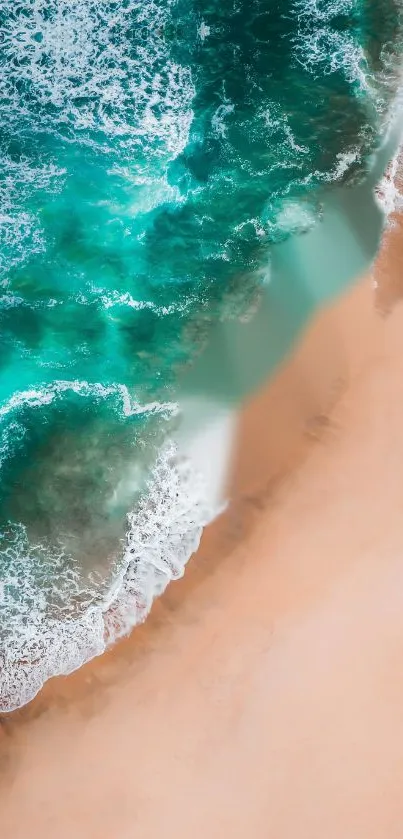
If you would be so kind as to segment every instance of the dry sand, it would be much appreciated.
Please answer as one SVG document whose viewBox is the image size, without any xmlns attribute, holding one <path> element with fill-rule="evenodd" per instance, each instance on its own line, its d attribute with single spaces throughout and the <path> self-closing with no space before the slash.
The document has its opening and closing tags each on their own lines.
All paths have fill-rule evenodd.
<svg viewBox="0 0 403 839">
<path fill-rule="evenodd" d="M 388 236 L 378 267 L 379 286 L 375 294 L 369 277 L 314 321 L 294 355 L 267 388 L 244 409 L 240 424 L 240 442 L 231 481 L 234 502 L 229 512 L 206 532 L 198 555 L 191 561 L 184 580 L 174 584 L 156 605 L 147 623 L 112 651 L 66 679 L 53 680 L 27 709 L 2 718 L 0 729 L 0 832 L 2 839 L 205 839 L 403 839 L 403 410 L 403 242 L 398 229 Z"/>
</svg>

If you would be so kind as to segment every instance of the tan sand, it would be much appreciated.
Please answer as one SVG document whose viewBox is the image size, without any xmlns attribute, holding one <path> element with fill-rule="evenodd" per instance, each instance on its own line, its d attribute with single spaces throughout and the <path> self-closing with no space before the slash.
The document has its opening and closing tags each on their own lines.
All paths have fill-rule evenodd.
<svg viewBox="0 0 403 839">
<path fill-rule="evenodd" d="M 395 233 L 388 237 L 378 271 L 377 312 L 371 282 L 368 278 L 313 323 L 298 350 L 273 381 L 243 412 L 240 427 L 241 442 L 232 475 L 233 506 L 227 515 L 209 529 L 183 580 L 173 585 L 155 607 L 147 623 L 109 653 L 72 676 L 49 683 L 36 700 L 20 712 L 3 718 L 0 733 L 1 772 L 0 836 L 9 839 L 245 839 L 403 839 L 403 306 L 399 302 L 403 286 L 402 244 Z"/>
</svg>

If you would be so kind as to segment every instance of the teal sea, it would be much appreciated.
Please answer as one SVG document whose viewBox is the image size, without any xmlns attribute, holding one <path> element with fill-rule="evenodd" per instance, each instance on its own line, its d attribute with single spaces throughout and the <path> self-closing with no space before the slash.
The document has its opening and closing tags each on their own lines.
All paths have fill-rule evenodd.
<svg viewBox="0 0 403 839">
<path fill-rule="evenodd" d="M 212 513 L 199 480 L 171 442 L 178 418 L 177 398 L 182 378 L 191 381 L 195 361 L 218 326 L 245 318 L 257 305 L 284 248 L 292 248 L 278 271 L 284 327 L 272 330 L 277 364 L 295 339 L 294 320 L 301 328 L 311 312 L 300 304 L 297 267 L 299 242 L 333 218 L 325 209 L 336 195 L 340 214 L 367 183 L 373 193 L 379 173 L 372 178 L 400 106 L 403 9 L 398 0 L 123 0 L 0 0 L 0 710 L 11 710 L 30 700 L 48 677 L 73 670 L 146 617 L 153 599 L 183 568 Z M 216 394 L 229 380 L 210 341 Z M 342 283 L 354 279 L 356 266 L 346 260 Z M 243 386 L 231 395 L 235 402 L 248 388 Z"/>
</svg>

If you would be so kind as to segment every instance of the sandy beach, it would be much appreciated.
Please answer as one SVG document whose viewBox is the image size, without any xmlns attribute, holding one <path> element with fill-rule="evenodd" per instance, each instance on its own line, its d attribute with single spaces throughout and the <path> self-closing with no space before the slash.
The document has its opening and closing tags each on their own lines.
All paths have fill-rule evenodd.
<svg viewBox="0 0 403 839">
<path fill-rule="evenodd" d="M 218 839 L 401 839 L 403 830 L 403 479 L 403 241 L 399 225 L 387 234 L 373 277 L 366 277 L 313 322 L 294 353 L 270 383 L 244 409 L 239 422 L 238 444 L 230 481 L 231 508 L 205 532 L 199 552 L 190 562 L 184 579 L 171 585 L 143 626 L 109 652 L 71 676 L 52 680 L 28 707 L 0 719 L 0 828 L 2 839 L 161 839 L 209 838 Z"/>
</svg>

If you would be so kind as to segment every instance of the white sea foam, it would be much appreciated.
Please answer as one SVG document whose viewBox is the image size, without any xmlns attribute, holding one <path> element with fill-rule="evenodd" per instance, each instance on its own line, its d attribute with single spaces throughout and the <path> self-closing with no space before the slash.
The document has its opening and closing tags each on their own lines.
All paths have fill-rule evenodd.
<svg viewBox="0 0 403 839">
<path fill-rule="evenodd" d="M 210 35 L 211 31 L 210 26 L 209 26 L 202 20 L 197 30 L 197 33 L 199 37 L 202 42 Z"/>
<path fill-rule="evenodd" d="M 30 196 L 41 191 L 48 196 L 60 190 L 67 175 L 71 175 L 77 164 L 76 157 L 59 167 L 59 157 L 69 161 L 69 143 L 109 154 L 123 172 L 125 160 L 129 170 L 128 187 L 137 171 L 148 179 L 148 188 L 142 191 L 142 200 L 149 203 L 153 193 L 154 206 L 167 199 L 168 185 L 162 183 L 167 165 L 186 145 L 193 116 L 192 105 L 194 90 L 190 69 L 172 60 L 162 32 L 170 14 L 171 2 L 128 0 L 123 4 L 95 0 L 31 0 L 24 4 L 16 4 L 11 0 L 1 0 L 0 44 L 0 118 L 13 137 L 22 138 L 24 151 L 15 159 L 9 155 L 7 136 L 0 146 L 0 205 L 0 268 L 3 272 L 46 248 L 40 216 L 36 210 L 25 210 Z M 53 139 L 45 145 L 38 139 L 45 132 Z M 133 213 L 142 210 L 134 205 Z"/>
<path fill-rule="evenodd" d="M 105 622 L 108 638 L 113 640 L 127 633 L 136 625 L 144 621 L 150 610 L 154 598 L 162 594 L 170 581 L 182 577 L 187 560 L 198 548 L 203 528 L 218 513 L 211 502 L 204 478 L 194 465 L 190 458 L 178 457 L 177 450 L 171 443 L 161 454 L 149 487 L 149 494 L 143 498 L 137 510 L 129 516 L 129 527 L 126 557 L 128 561 L 116 595 L 105 615 Z"/>
<path fill-rule="evenodd" d="M 289 116 L 277 101 L 270 101 L 265 107 L 257 116 L 263 119 L 271 135 L 277 132 L 281 138 L 281 147 L 287 159 L 292 155 L 292 165 L 296 165 L 300 157 L 305 155 L 310 152 L 308 148 L 297 143 L 291 129 L 289 122 Z"/>
<path fill-rule="evenodd" d="M 272 223 L 273 236 L 279 233 L 288 234 L 308 232 L 316 223 L 318 219 L 317 212 L 314 212 L 312 208 L 300 202 L 294 201 L 285 201 Z"/>
<path fill-rule="evenodd" d="M 190 294 L 184 301 L 177 302 L 167 305 L 161 305 L 157 304 L 152 301 L 142 300 L 138 300 L 132 296 L 129 292 L 120 292 L 116 290 L 109 290 L 106 294 L 94 287 L 92 295 L 96 297 L 99 293 L 99 299 L 105 309 L 112 309 L 117 306 L 126 306 L 137 311 L 148 310 L 160 316 L 187 311 L 197 302 Z M 87 299 L 83 297 L 83 303 Z"/>
<path fill-rule="evenodd" d="M 349 82 L 357 85 L 359 92 L 370 92 L 370 80 L 364 51 L 360 44 L 350 35 L 333 31 L 328 27 L 316 28 L 312 31 L 305 32 L 298 45 L 296 52 L 297 57 L 300 64 L 315 75 L 326 75 L 341 71 Z"/>
<path fill-rule="evenodd" d="M 370 74 L 365 52 L 360 42 L 360 35 L 353 30 L 345 32 L 336 30 L 333 26 L 334 19 L 342 14 L 351 19 L 356 9 L 357 0 L 294 0 L 293 5 L 294 14 L 298 23 L 298 30 L 294 45 L 294 54 L 297 61 L 314 76 L 321 76 L 341 72 L 359 97 L 368 97 L 368 102 L 375 103 L 377 99 L 377 92 Z"/>
<path fill-rule="evenodd" d="M 17 391 L 5 402 L 0 407 L 0 418 L 9 414 L 13 411 L 18 411 L 22 406 L 37 407 L 49 404 L 69 390 L 81 396 L 96 399 L 104 399 L 111 396 L 117 396 L 121 404 L 121 409 L 124 416 L 131 416 L 136 414 L 153 413 L 174 414 L 177 410 L 177 404 L 170 402 L 154 402 L 143 404 L 136 402 L 131 395 L 127 386 L 122 384 L 104 385 L 100 383 L 90 383 L 84 380 L 56 380 L 49 385 L 24 391 Z"/>
<path fill-rule="evenodd" d="M 393 223 L 393 215 L 403 209 L 403 194 L 402 190 L 403 170 L 402 151 L 399 147 L 375 191 L 375 197 L 379 205 L 383 211 L 389 223 Z"/>
<path fill-rule="evenodd" d="M 6 533 L 6 546 L 1 553 L 1 612 L 2 616 L 0 666 L 0 710 L 7 711 L 23 705 L 36 694 L 46 679 L 59 673 L 66 673 L 80 666 L 88 657 L 102 652 L 102 616 L 89 608 L 79 621 L 69 619 L 69 601 L 75 596 L 91 602 L 91 581 L 84 589 L 78 570 L 62 552 L 53 554 L 40 545 L 33 546 L 29 544 L 23 526 L 15 526 Z M 58 617 L 54 606 L 54 602 L 58 602 Z"/>
<path fill-rule="evenodd" d="M 191 554 L 197 549 L 203 528 L 217 513 L 230 436 L 227 422 L 215 424 L 211 435 L 204 428 L 198 445 L 192 414 L 186 410 L 187 432 L 179 438 L 179 443 L 169 442 L 161 450 L 144 493 L 135 509 L 129 514 L 126 547 L 112 572 L 114 581 L 107 594 L 102 596 L 103 580 L 95 571 L 88 572 L 64 550 L 30 542 L 23 524 L 9 525 L 6 533 L 0 533 L 0 607 L 1 611 L 0 694 L 0 712 L 10 711 L 30 701 L 50 677 L 72 672 L 145 619 L 155 598 L 163 592 L 170 581 L 180 577 Z M 24 406 L 36 408 L 49 404 L 70 390 L 81 396 L 100 399 L 116 396 L 125 415 L 155 412 L 171 415 L 179 409 L 175 403 L 137 405 L 124 385 L 108 386 L 80 381 L 57 381 L 48 386 L 17 392 L 0 409 L 0 417 L 9 421 L 2 435 L 3 455 L 10 441 L 25 433 L 18 423 L 19 410 Z M 209 461 L 212 468 L 206 470 Z"/>
<path fill-rule="evenodd" d="M 126 548 L 113 586 L 101 603 L 96 598 L 96 579 L 89 577 L 84 581 L 79 569 L 61 552 L 50 553 L 41 546 L 30 546 L 22 526 L 7 535 L 7 547 L 2 554 L 2 578 L 0 586 L 0 602 L 2 609 L 2 651 L 0 657 L 0 711 L 10 711 L 30 701 L 50 677 L 69 673 L 93 657 L 102 653 L 109 644 L 128 632 L 147 617 L 154 599 L 164 591 L 169 581 L 182 576 L 186 562 L 198 546 L 203 528 L 217 512 L 212 505 L 202 477 L 189 458 L 180 457 L 177 448 L 169 443 L 161 452 L 148 485 L 148 491 L 141 500 L 136 510 L 130 514 Z M 78 617 L 70 616 L 72 597 L 87 605 Z"/>
<path fill-rule="evenodd" d="M 234 111 L 234 104 L 228 99 L 225 96 L 223 101 L 217 108 L 212 117 L 211 124 L 216 135 L 225 138 L 227 134 L 226 118 Z"/>
<path fill-rule="evenodd" d="M 150 611 L 154 598 L 162 594 L 169 582 L 182 576 L 186 563 L 199 544 L 203 528 L 221 508 L 221 496 L 232 436 L 234 418 L 226 413 L 217 417 L 207 405 L 202 417 L 206 420 L 200 432 L 201 407 L 184 405 L 185 423 L 178 432 L 177 442 L 169 442 L 162 448 L 140 501 L 128 517 L 128 532 L 123 556 L 115 563 L 114 580 L 107 593 L 102 596 L 102 581 L 94 571 L 85 573 L 81 565 L 63 550 L 29 542 L 23 525 L 8 526 L 6 534 L 0 533 L 0 606 L 1 610 L 0 695 L 0 712 L 12 711 L 30 701 L 50 677 L 74 671 L 144 620 Z M 27 404 L 34 408 L 49 403 L 70 389 L 81 395 L 103 399 L 117 392 L 124 413 L 158 411 L 175 412 L 179 408 L 171 403 L 139 406 L 131 400 L 126 388 L 59 381 L 46 388 L 28 390 L 15 394 L 2 409 L 2 415 L 18 415 L 18 409 Z M 13 434 L 24 431 L 15 420 L 8 428 Z M 7 433 L 2 442 L 7 444 Z"/>
<path fill-rule="evenodd" d="M 162 141 L 167 152 L 177 152 L 186 141 L 191 113 L 190 104 L 194 93 L 189 69 L 179 65 L 170 59 L 163 36 L 163 28 L 169 16 L 170 3 L 159 4 L 152 1 L 145 4 L 136 0 L 128 0 L 124 4 L 106 3 L 101 0 L 33 0 L 21 7 L 10 0 L 2 0 L 2 21 L 0 32 L 2 43 L 3 71 L 0 75 L 0 92 L 6 96 L 8 117 L 29 118 L 39 106 L 43 118 L 51 131 L 58 122 L 88 134 L 88 130 L 103 131 L 106 137 L 126 138 L 126 144 L 134 151 L 132 143 L 146 145 L 148 153 L 164 151 L 155 147 L 155 139 Z M 49 104 L 54 110 L 48 120 L 46 108 Z"/>
<path fill-rule="evenodd" d="M 342 14 L 349 14 L 353 13 L 357 5 L 356 0 L 294 0 L 294 8 L 298 16 L 302 20 L 310 20 L 323 21 L 327 22 Z"/>
<path fill-rule="evenodd" d="M 379 205 L 385 214 L 388 224 L 393 224 L 393 215 L 403 209 L 403 192 L 402 188 L 403 178 L 403 158 L 402 154 L 403 134 L 403 64 L 395 74 L 397 86 L 396 92 L 389 105 L 384 120 L 384 137 L 381 151 L 391 146 L 396 150 L 375 190 L 375 197 Z"/>
<path fill-rule="evenodd" d="M 30 255 L 46 250 L 42 227 L 38 216 L 35 212 L 26 210 L 26 204 L 34 191 L 49 191 L 55 194 L 61 190 L 67 170 L 50 161 L 36 161 L 23 154 L 16 161 L 6 152 L 2 152 L 0 144 L 0 173 L 4 173 L 0 181 L 0 276 L 5 276 L 11 267 L 25 261 Z M 0 89 L 2 73 L 0 64 Z M 5 112 L 2 117 L 8 122 Z M 3 112 L 0 106 L 0 117 Z"/>
</svg>

